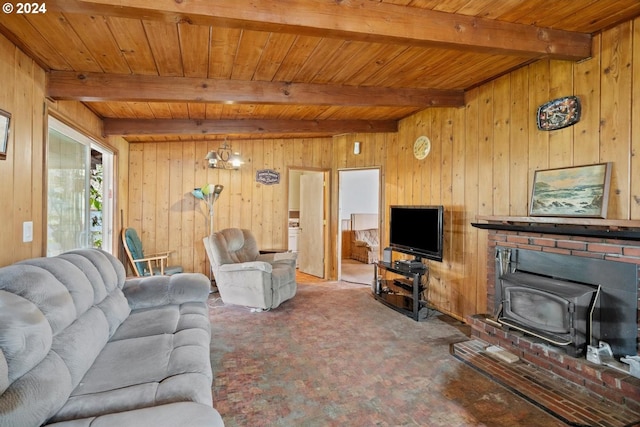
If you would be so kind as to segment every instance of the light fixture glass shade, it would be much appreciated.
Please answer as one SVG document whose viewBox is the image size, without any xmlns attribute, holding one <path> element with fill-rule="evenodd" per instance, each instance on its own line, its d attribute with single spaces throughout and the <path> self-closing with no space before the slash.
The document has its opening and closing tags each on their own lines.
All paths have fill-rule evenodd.
<svg viewBox="0 0 640 427">
<path fill-rule="evenodd" d="M 239 153 L 235 152 L 237 153 L 232 154 L 229 159 L 229 163 L 233 166 L 234 169 L 237 169 L 244 163 Z"/>
<path fill-rule="evenodd" d="M 217 151 L 212 150 L 204 157 L 208 162 L 209 168 L 226 169 L 237 169 L 244 163 L 238 152 L 232 153 L 230 145 L 225 141 Z"/>
<path fill-rule="evenodd" d="M 221 159 L 219 155 L 216 151 L 212 150 L 210 151 L 209 151 L 205 158 L 205 159 L 210 160 L 219 160 Z"/>
</svg>

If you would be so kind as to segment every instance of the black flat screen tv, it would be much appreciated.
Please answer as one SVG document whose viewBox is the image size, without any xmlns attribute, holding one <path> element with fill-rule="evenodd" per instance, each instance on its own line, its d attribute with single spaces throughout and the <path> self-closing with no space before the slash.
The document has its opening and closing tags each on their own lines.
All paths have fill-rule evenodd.
<svg viewBox="0 0 640 427">
<path fill-rule="evenodd" d="M 396 251 L 413 255 L 418 259 L 423 258 L 441 262 L 443 258 L 443 250 L 444 206 L 390 206 L 390 246 Z"/>
</svg>

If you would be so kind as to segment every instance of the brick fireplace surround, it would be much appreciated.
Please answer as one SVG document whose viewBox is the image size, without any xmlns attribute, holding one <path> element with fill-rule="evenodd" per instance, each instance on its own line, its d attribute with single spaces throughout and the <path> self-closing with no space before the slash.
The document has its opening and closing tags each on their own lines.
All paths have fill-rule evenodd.
<svg viewBox="0 0 640 427">
<path fill-rule="evenodd" d="M 475 227 L 488 229 L 487 268 L 487 309 L 489 314 L 494 312 L 496 246 L 543 251 L 575 256 L 611 260 L 635 264 L 640 270 L 640 221 L 625 221 L 554 219 L 523 217 L 479 217 Z M 475 315 L 467 319 L 472 328 L 472 335 L 487 343 L 497 345 L 513 353 L 528 362 L 579 385 L 594 394 L 624 405 L 635 411 L 640 411 L 640 379 L 615 369 L 591 363 L 584 358 L 572 358 L 562 351 L 555 350 L 547 344 L 518 332 L 497 327 L 485 321 L 486 315 Z M 640 321 L 637 333 L 640 341 Z"/>
</svg>

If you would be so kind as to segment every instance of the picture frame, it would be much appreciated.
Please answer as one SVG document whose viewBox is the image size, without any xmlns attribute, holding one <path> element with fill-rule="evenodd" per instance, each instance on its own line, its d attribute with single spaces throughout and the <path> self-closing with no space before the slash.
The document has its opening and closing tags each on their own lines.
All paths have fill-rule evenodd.
<svg viewBox="0 0 640 427">
<path fill-rule="evenodd" d="M 577 217 L 606 218 L 608 205 L 612 162 L 535 171 L 530 206 L 530 216 Z"/>
<path fill-rule="evenodd" d="M 9 141 L 10 130 L 11 118 L 11 113 L 0 109 L 0 160 L 6 160 L 7 152 Z"/>
</svg>

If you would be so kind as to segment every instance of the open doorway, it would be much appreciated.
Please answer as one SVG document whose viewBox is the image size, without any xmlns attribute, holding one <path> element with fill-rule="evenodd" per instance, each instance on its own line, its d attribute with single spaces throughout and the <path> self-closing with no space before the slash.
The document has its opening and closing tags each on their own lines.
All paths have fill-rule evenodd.
<svg viewBox="0 0 640 427">
<path fill-rule="evenodd" d="M 373 278 L 373 263 L 378 261 L 380 250 L 379 246 L 380 238 L 380 168 L 369 168 L 365 169 L 338 170 L 339 206 L 339 227 L 338 276 L 339 280 L 370 285 Z"/>
</svg>

